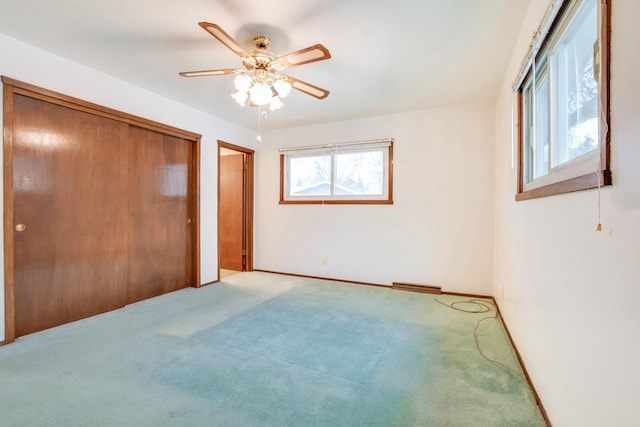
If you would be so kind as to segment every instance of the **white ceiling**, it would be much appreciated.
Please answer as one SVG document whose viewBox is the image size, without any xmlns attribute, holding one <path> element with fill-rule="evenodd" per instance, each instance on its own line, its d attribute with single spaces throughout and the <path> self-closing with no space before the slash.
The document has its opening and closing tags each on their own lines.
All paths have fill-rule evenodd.
<svg viewBox="0 0 640 427">
<path fill-rule="evenodd" d="M 218 24 L 248 49 L 252 48 L 251 38 L 259 33 L 272 38 L 271 51 L 281 55 L 318 43 L 325 45 L 331 53 L 332 59 L 288 69 L 287 74 L 329 90 L 331 94 L 323 101 L 295 91 L 285 99 L 285 108 L 269 114 L 262 126 L 268 128 L 293 126 L 495 99 L 513 46 L 530 0 L 151 0 L 3 0 L 0 6 L 0 32 L 245 127 L 256 128 L 258 115 L 255 108 L 238 106 L 230 96 L 233 89 L 232 75 L 186 78 L 178 76 L 179 71 L 222 68 L 241 68 L 240 59 L 196 24 L 202 20 Z"/>
</svg>

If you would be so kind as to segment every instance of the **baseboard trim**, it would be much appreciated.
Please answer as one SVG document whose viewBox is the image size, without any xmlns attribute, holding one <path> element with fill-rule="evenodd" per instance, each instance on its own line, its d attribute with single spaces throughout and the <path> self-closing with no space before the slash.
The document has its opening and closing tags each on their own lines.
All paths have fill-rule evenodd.
<svg viewBox="0 0 640 427">
<path fill-rule="evenodd" d="M 336 278 L 332 278 L 300 274 L 276 271 L 259 269 L 254 269 L 253 271 L 274 274 L 278 274 L 287 276 L 323 280 L 347 283 L 361 285 L 392 289 L 393 285 L 389 285 L 374 283 L 348 280 Z M 486 295 L 443 291 L 442 291 L 441 294 L 445 295 L 475 298 L 480 298 L 493 300 L 493 297 Z"/>
<path fill-rule="evenodd" d="M 253 271 L 266 273 L 277 274 L 288 276 L 304 278 L 323 280 L 329 281 L 342 282 L 352 284 L 362 285 L 369 286 L 387 288 L 391 288 L 391 286 L 387 285 L 372 283 L 358 281 L 354 281 L 335 278 L 331 278 L 316 276 L 307 275 L 291 273 L 274 271 L 258 269 L 254 269 Z"/>
<path fill-rule="evenodd" d="M 517 347 L 513 339 L 506 323 L 502 315 L 498 304 L 494 297 L 492 298 L 494 303 L 500 320 L 506 332 L 511 345 L 515 352 L 516 356 L 523 371 L 526 380 L 534 396 L 536 403 L 540 410 L 542 415 L 545 422 L 548 427 L 552 427 L 551 421 L 531 379 L 525 364 Z"/>
<path fill-rule="evenodd" d="M 477 294 L 467 293 L 453 292 L 443 291 L 442 294 L 453 296 L 472 298 L 490 299 L 494 302 L 495 302 L 493 297 L 488 295 Z"/>
</svg>

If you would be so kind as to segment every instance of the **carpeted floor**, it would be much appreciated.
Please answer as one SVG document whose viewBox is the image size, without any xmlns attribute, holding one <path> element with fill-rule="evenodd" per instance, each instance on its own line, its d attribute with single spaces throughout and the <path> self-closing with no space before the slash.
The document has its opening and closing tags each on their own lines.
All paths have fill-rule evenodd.
<svg viewBox="0 0 640 427">
<path fill-rule="evenodd" d="M 220 279 L 224 279 L 232 275 L 240 273 L 241 271 L 225 269 L 220 269 L 219 271 Z"/>
<path fill-rule="evenodd" d="M 452 310 L 435 301 L 432 295 L 254 272 L 231 275 L 220 283 L 199 289 L 190 288 L 129 306 L 122 309 L 28 336 L 0 348 L 0 425 L 5 426 L 392 426 L 545 426 L 498 319 L 483 321 L 478 331 L 482 351 L 511 369 L 488 362 L 476 349 L 473 332 L 478 320 L 493 313 L 473 314 Z M 446 304 L 464 298 L 438 296 Z"/>
</svg>

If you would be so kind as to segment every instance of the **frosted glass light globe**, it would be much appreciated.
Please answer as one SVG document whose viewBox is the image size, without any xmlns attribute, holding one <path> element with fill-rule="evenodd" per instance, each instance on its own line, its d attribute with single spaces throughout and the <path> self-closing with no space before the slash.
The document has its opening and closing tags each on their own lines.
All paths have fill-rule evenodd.
<svg viewBox="0 0 640 427">
<path fill-rule="evenodd" d="M 284 98 L 291 92 L 292 86 L 287 80 L 279 79 L 275 81 L 273 85 L 280 98 Z"/>
<path fill-rule="evenodd" d="M 270 101 L 270 103 L 269 107 L 271 111 L 274 111 L 281 108 L 284 105 L 280 98 L 277 96 L 273 96 Z"/>
<path fill-rule="evenodd" d="M 272 96 L 272 92 L 270 87 L 264 84 L 254 84 L 249 90 L 249 95 L 252 103 L 256 104 L 261 106 L 270 103 Z"/>
<path fill-rule="evenodd" d="M 239 74 L 241 75 L 237 75 L 234 79 L 234 85 L 237 91 L 244 91 L 244 92 L 248 91 L 251 85 L 252 81 L 251 77 L 248 76 L 244 74 Z"/>
<path fill-rule="evenodd" d="M 244 106 L 247 99 L 249 95 L 246 91 L 239 91 L 233 94 L 232 93 L 232 97 L 239 105 Z"/>
</svg>

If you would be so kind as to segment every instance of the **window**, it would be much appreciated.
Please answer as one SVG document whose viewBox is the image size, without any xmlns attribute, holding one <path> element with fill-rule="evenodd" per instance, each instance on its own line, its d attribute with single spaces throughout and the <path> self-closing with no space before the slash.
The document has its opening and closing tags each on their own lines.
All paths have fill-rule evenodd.
<svg viewBox="0 0 640 427">
<path fill-rule="evenodd" d="M 547 33 L 539 29 L 541 41 L 534 40 L 530 54 L 521 72 L 521 77 L 517 85 L 519 121 L 519 172 L 517 200 L 569 192 L 611 184 L 609 165 L 609 99 L 608 95 L 609 77 L 609 8 L 599 0 L 567 0 L 559 3 L 556 9 L 547 15 L 548 23 L 542 23 L 541 28 L 548 27 Z"/>
<path fill-rule="evenodd" d="M 281 149 L 281 193 L 280 204 L 313 203 L 341 204 L 339 203 L 392 204 L 392 166 L 393 140 L 365 142 Z"/>
</svg>

